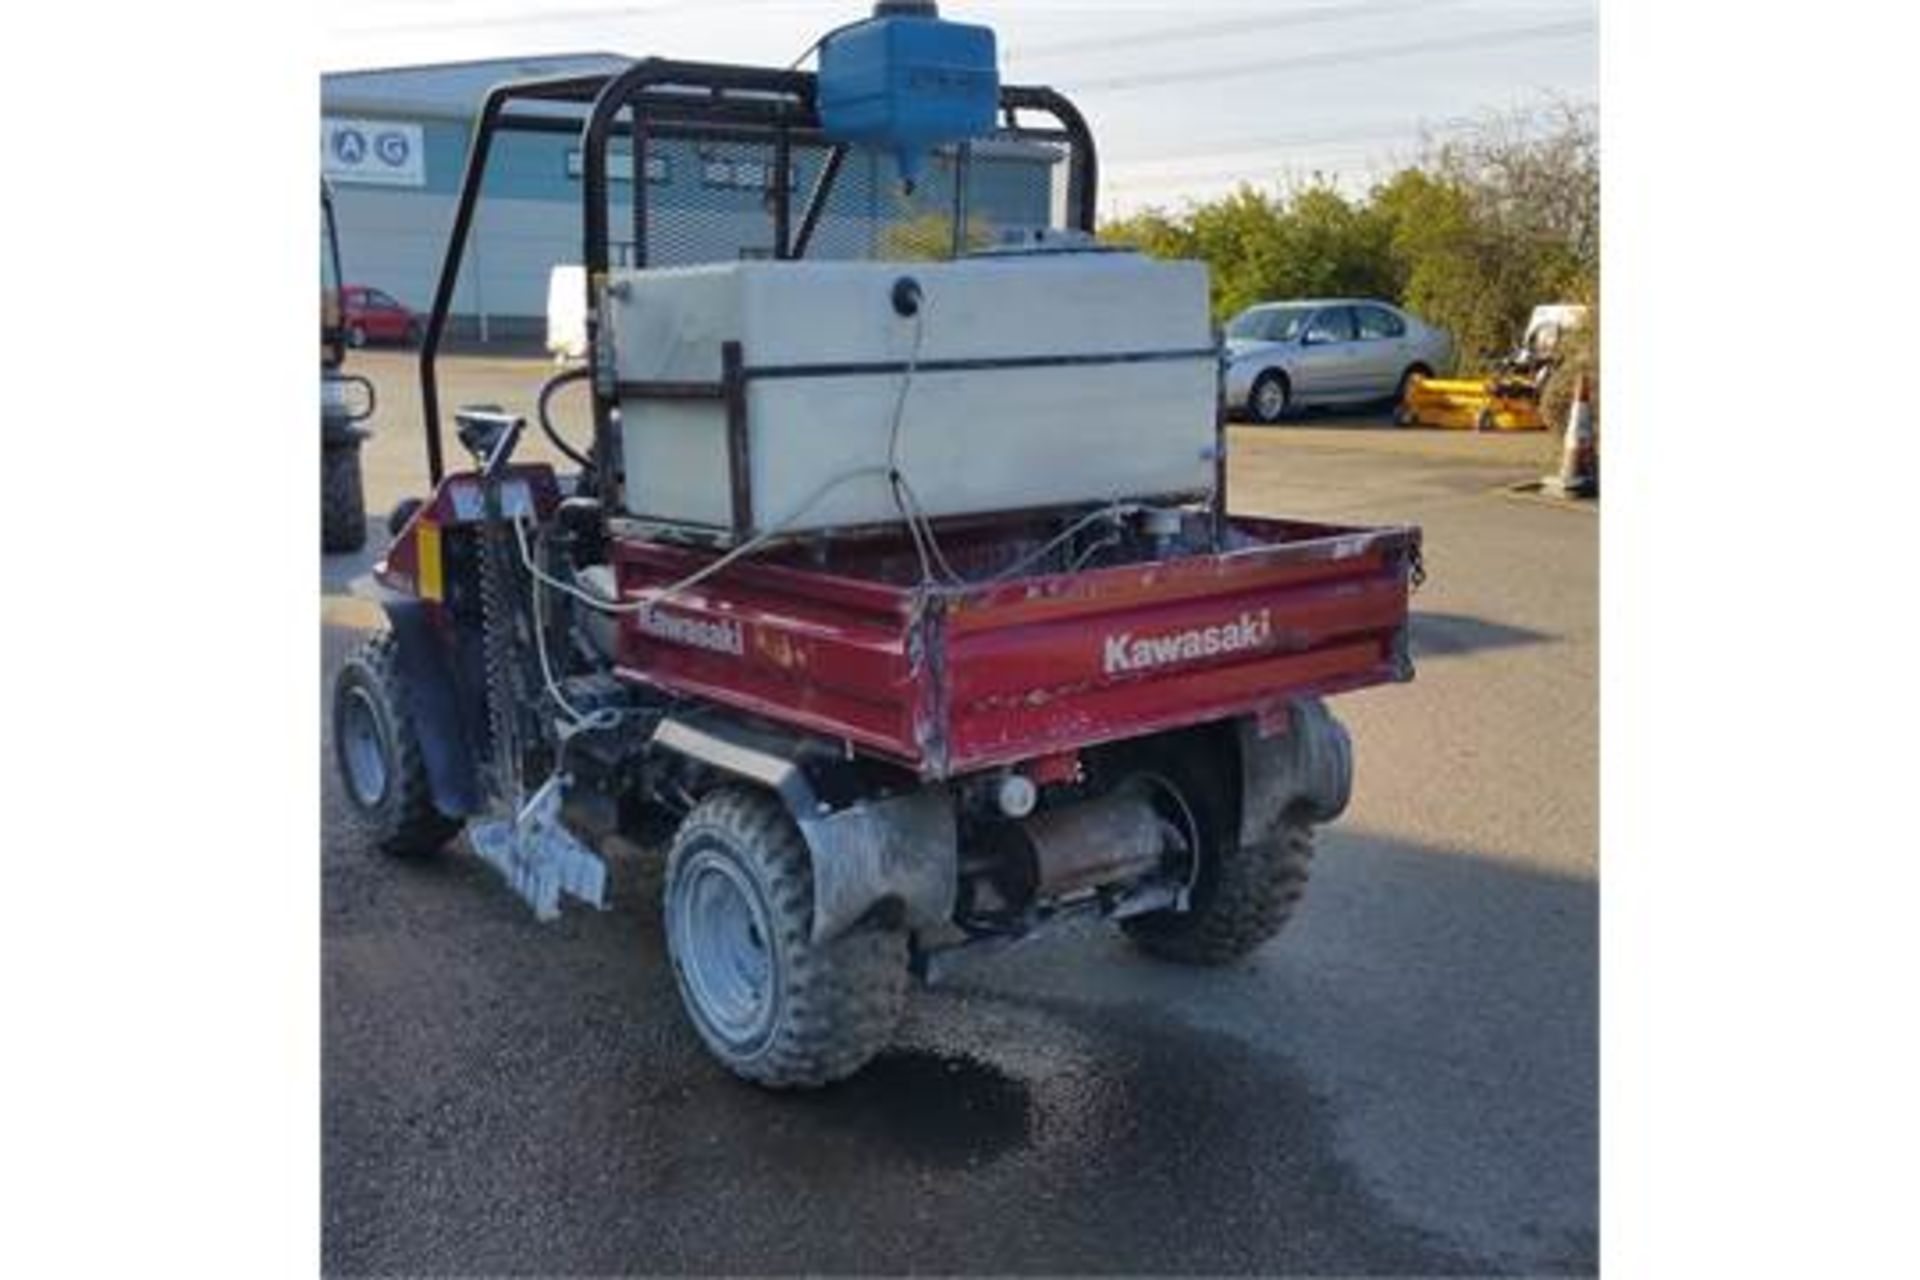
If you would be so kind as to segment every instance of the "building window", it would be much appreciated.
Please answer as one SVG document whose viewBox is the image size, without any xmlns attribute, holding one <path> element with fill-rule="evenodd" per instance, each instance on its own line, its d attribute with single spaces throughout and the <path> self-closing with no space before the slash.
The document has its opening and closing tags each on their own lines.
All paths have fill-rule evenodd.
<svg viewBox="0 0 1920 1280">
<path fill-rule="evenodd" d="M 709 158 L 702 163 L 702 182 L 707 187 L 752 191 L 772 190 L 774 170 L 772 163 L 754 160 L 732 160 Z M 788 186 L 790 191 L 797 189 L 798 183 L 797 168 L 790 168 Z"/>
<path fill-rule="evenodd" d="M 630 150 L 610 148 L 608 154 L 608 174 L 610 182 L 632 182 L 632 154 Z M 667 156 L 650 152 L 647 157 L 646 167 L 647 181 L 651 186 L 671 182 L 671 159 Z M 567 152 L 566 169 L 569 178 L 580 179 L 584 167 L 582 150 L 573 147 Z"/>
</svg>

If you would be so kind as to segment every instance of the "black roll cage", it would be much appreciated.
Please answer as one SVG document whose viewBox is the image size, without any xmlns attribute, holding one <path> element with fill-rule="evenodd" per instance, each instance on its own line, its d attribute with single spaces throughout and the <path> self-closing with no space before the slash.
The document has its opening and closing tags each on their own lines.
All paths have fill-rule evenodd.
<svg viewBox="0 0 1920 1280">
<path fill-rule="evenodd" d="M 804 257 L 849 150 L 821 133 L 812 72 L 646 58 L 617 71 L 524 80 L 501 84 L 488 91 L 473 129 L 449 238 L 420 352 L 421 389 L 429 475 L 434 486 L 444 478 L 444 463 L 436 366 L 494 137 L 499 132 L 578 134 L 582 152 L 583 252 L 594 427 L 593 457 L 597 464 L 611 457 L 618 389 L 599 375 L 600 293 L 607 280 L 610 253 L 608 146 L 622 114 L 633 152 L 632 219 L 635 267 L 645 267 L 649 191 L 644 179 L 648 141 L 655 138 L 772 143 L 774 150 L 772 189 L 775 258 Z M 1068 215 L 1074 228 L 1092 234 L 1096 225 L 1098 158 L 1091 130 L 1073 102 L 1049 87 L 1003 85 L 999 94 L 1003 124 L 1027 136 L 1061 142 L 1069 146 Z M 792 145 L 797 141 L 828 148 L 827 158 L 794 227 L 791 184 Z M 559 104 L 589 108 L 586 118 L 508 109 L 514 103 Z M 1058 128 L 1038 131 L 1019 126 L 1019 111 L 1049 114 Z M 604 493 L 610 481 L 604 465 L 597 467 Z M 955 184 L 964 200 L 965 181 Z"/>
<path fill-rule="evenodd" d="M 333 280 L 332 290 L 334 324 L 330 329 L 326 323 L 326 300 L 323 293 L 322 309 L 323 313 L 321 339 L 323 368 L 338 369 L 345 362 L 344 279 L 342 271 L 337 230 L 330 184 L 323 177 L 320 184 L 320 198 L 326 261 L 323 265 L 323 291 L 325 270 L 330 268 Z"/>
</svg>

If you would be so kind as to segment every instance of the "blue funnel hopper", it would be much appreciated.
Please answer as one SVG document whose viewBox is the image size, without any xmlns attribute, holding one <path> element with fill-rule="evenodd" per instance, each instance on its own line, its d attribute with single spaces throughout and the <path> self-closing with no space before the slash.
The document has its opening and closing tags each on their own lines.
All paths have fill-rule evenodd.
<svg viewBox="0 0 1920 1280">
<path fill-rule="evenodd" d="M 876 4 L 874 16 L 829 35 L 819 55 L 818 106 L 824 132 L 830 140 L 889 151 L 896 156 L 905 188 L 912 190 L 927 153 L 935 147 L 989 135 L 995 127 L 999 92 L 996 40 L 991 28 L 942 20 L 934 3 L 897 2 Z"/>
</svg>

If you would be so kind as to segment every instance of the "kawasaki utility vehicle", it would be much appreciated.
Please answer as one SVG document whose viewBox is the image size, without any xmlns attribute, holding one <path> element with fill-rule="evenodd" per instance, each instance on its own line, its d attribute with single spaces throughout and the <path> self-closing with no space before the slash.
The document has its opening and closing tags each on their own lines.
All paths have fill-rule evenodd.
<svg viewBox="0 0 1920 1280">
<path fill-rule="evenodd" d="M 728 1069 L 767 1086 L 815 1086 L 855 1072 L 889 1042 L 911 983 L 967 953 L 1080 917 L 1109 919 L 1151 955 L 1206 966 L 1245 957 L 1285 924 L 1305 889 L 1314 831 L 1346 806 L 1353 762 L 1324 696 L 1409 677 L 1408 594 L 1419 572 L 1419 531 L 1228 514 L 1220 407 L 1221 353 L 1208 323 L 1206 271 L 1096 245 L 1097 152 L 1082 115 L 1056 91 L 999 82 L 990 31 L 939 19 L 928 5 L 886 5 L 824 41 L 817 72 L 640 59 L 620 71 L 502 84 L 485 98 L 419 363 L 431 492 L 400 511 L 398 536 L 368 584 L 389 618 L 338 675 L 333 732 L 345 785 L 377 848 L 402 857 L 446 856 L 460 836 L 544 918 L 606 901 L 605 837 L 671 829 L 662 902 L 668 951 L 691 1026 Z M 541 389 L 537 420 L 577 471 L 518 459 L 527 421 L 492 407 L 453 413 L 463 465 L 447 460 L 435 362 L 490 160 L 507 136 L 555 137 L 578 154 L 582 257 L 556 277 L 579 322 L 579 362 Z M 573 438 L 548 419 L 555 390 L 583 382 L 593 417 Z"/>
</svg>

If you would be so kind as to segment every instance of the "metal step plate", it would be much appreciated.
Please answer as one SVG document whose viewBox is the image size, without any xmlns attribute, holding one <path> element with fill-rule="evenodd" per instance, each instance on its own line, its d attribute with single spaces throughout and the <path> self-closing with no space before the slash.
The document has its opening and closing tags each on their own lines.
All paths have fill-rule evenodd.
<svg viewBox="0 0 1920 1280">
<path fill-rule="evenodd" d="M 529 904 L 538 920 L 545 922 L 558 918 L 562 893 L 596 909 L 604 909 L 608 869 L 603 859 L 565 829 L 559 819 L 564 780 L 556 776 L 547 780 L 515 819 L 498 818 L 474 822 L 468 829 L 469 842 L 480 859 L 497 870 L 517 895 Z"/>
</svg>

